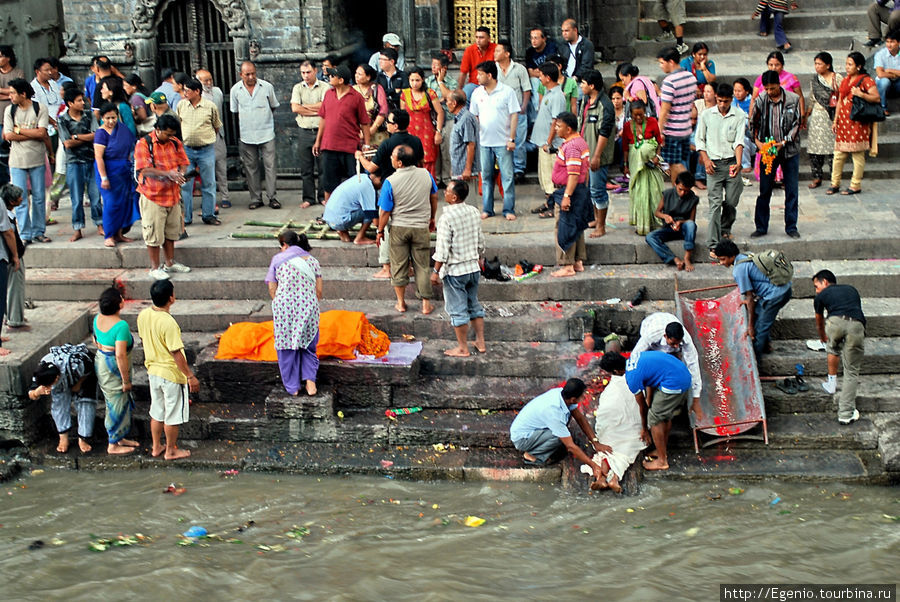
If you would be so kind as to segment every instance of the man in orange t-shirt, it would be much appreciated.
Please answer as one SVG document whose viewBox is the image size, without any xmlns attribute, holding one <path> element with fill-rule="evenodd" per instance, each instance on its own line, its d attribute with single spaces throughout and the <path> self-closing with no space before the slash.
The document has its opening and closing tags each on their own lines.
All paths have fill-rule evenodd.
<svg viewBox="0 0 900 602">
<path fill-rule="evenodd" d="M 496 43 L 491 42 L 491 34 L 489 28 L 482 26 L 477 28 L 475 36 L 475 43 L 467 47 L 463 56 L 460 69 L 461 71 L 458 84 L 465 91 L 467 99 L 471 99 L 471 94 L 478 85 L 477 76 L 477 65 L 485 61 L 493 61 Z"/>
<path fill-rule="evenodd" d="M 174 244 L 183 230 L 183 215 L 180 188 L 185 181 L 185 169 L 190 165 L 183 144 L 175 135 L 178 124 L 177 118 L 170 115 L 162 115 L 157 119 L 154 131 L 138 140 L 135 149 L 135 170 L 138 175 L 137 190 L 140 194 L 140 207 L 142 219 L 142 233 L 148 249 L 151 265 L 150 276 L 157 280 L 168 279 L 170 273 L 190 272 L 190 268 L 174 260 Z M 160 246 L 165 254 L 165 264 L 160 264 Z"/>
</svg>

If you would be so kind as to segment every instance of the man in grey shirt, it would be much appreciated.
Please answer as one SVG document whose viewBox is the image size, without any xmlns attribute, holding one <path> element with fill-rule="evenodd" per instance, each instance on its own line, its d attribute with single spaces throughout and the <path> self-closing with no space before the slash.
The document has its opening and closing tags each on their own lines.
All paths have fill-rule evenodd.
<svg viewBox="0 0 900 602">
<path fill-rule="evenodd" d="M 469 180 L 479 171 L 478 160 L 478 120 L 468 110 L 464 91 L 458 89 L 453 91 L 447 101 L 447 105 L 454 122 L 450 140 L 451 172 L 453 179 Z"/>
<path fill-rule="evenodd" d="M 240 140 L 239 144 L 241 160 L 248 177 L 248 186 L 250 193 L 250 209 L 262 207 L 261 166 L 264 172 L 266 191 L 269 208 L 280 209 L 282 204 L 276 199 L 275 146 L 275 133 L 273 111 L 280 105 L 273 86 L 265 80 L 257 78 L 256 66 L 251 61 L 244 61 L 241 66 L 240 79 L 232 88 L 230 95 L 231 111 L 238 114 L 240 128 Z"/>
<path fill-rule="evenodd" d="M 538 68 L 540 81 L 547 91 L 541 99 L 531 135 L 530 142 L 538 147 L 538 172 L 540 187 L 548 198 L 556 189 L 551 179 L 552 170 L 555 159 L 556 150 L 562 143 L 562 139 L 554 138 L 556 116 L 567 110 L 567 104 L 565 96 L 558 83 L 559 75 L 559 67 L 551 61 L 547 61 Z M 545 204 L 531 211 L 539 214 L 543 217 L 553 217 L 553 209 Z"/>
</svg>

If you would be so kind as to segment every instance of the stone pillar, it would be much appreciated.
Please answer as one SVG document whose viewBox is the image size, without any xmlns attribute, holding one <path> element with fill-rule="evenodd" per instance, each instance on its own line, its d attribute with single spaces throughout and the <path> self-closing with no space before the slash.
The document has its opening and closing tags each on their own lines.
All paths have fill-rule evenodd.
<svg viewBox="0 0 900 602">
<path fill-rule="evenodd" d="M 135 34 L 133 41 L 134 45 L 134 59 L 138 74 L 141 78 L 147 88 L 152 90 L 161 83 L 157 80 L 159 74 L 156 69 L 157 51 L 157 41 L 155 35 L 148 35 L 143 33 Z"/>
</svg>

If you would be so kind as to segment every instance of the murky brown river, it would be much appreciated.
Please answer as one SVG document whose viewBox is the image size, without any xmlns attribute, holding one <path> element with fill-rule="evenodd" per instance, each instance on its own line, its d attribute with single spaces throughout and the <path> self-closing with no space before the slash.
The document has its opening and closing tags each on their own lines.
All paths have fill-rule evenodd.
<svg viewBox="0 0 900 602">
<path fill-rule="evenodd" d="M 647 485 L 640 496 L 629 498 L 592 498 L 533 484 L 412 483 L 378 478 L 323 478 L 243 473 L 234 476 L 180 471 L 84 472 L 47 471 L 0 486 L 0 597 L 4 600 L 230 600 L 234 599 L 423 600 L 519 599 L 524 600 L 718 600 L 719 582 L 837 583 L 897 582 L 900 536 L 900 494 L 898 488 L 726 482 L 715 485 L 664 483 Z M 91 551 L 91 541 L 138 534 L 150 538 L 134 545 Z M 202 526 L 215 537 L 192 542 L 180 536 L 191 526 Z M 187 488 L 182 495 L 163 494 L 170 482 Z M 468 516 L 486 519 L 480 527 L 464 526 Z"/>
</svg>

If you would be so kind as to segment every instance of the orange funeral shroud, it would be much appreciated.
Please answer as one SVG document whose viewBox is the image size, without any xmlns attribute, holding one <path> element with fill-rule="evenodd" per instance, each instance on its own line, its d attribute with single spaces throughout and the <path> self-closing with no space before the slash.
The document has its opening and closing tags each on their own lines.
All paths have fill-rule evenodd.
<svg viewBox="0 0 900 602">
<path fill-rule="evenodd" d="M 325 311 L 320 315 L 319 340 L 317 347 L 317 354 L 320 358 L 331 357 L 348 360 L 356 359 L 357 354 L 378 357 L 382 357 L 388 353 L 390 342 L 387 335 L 369 323 L 364 313 L 340 310 Z M 216 359 L 240 359 L 256 361 L 278 361 L 274 345 L 274 325 L 272 321 L 265 322 L 241 322 L 232 324 L 220 338 Z"/>
</svg>

